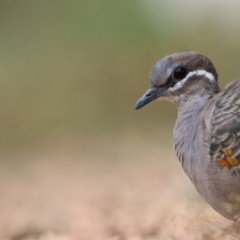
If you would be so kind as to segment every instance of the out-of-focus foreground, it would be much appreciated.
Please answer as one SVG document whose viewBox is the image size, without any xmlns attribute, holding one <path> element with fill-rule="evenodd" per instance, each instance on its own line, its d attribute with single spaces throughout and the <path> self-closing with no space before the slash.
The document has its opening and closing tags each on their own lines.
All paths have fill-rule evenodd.
<svg viewBox="0 0 240 240">
<path fill-rule="evenodd" d="M 0 164 L 0 239 L 22 240 L 27 239 L 122 239 L 136 240 L 141 239 L 200 239 L 238 239 L 240 227 L 221 217 L 205 204 L 195 191 L 179 165 L 172 149 L 172 130 L 176 116 L 176 107 L 166 102 L 152 103 L 138 111 L 134 111 L 134 104 L 149 86 L 148 75 L 150 69 L 157 59 L 173 52 L 187 49 L 197 51 L 206 55 L 215 63 L 219 73 L 221 86 L 240 75 L 239 64 L 240 60 L 239 45 L 239 2 L 234 0 L 230 3 L 223 1 L 180 1 L 131 0 L 117 1 L 104 0 L 81 1 L 73 0 L 31 1 L 1 1 L 0 6 Z"/>
<path fill-rule="evenodd" d="M 27 239 L 39 239 L 44 240 L 61 239 L 66 240 L 81 239 L 85 240 L 94 239 L 119 240 L 166 239 L 186 240 L 211 239 L 238 239 L 239 226 L 222 217 L 203 202 L 194 191 L 188 179 L 176 170 L 178 166 L 170 161 L 175 155 L 163 154 L 160 159 L 158 149 L 148 146 L 149 154 L 135 146 L 136 154 L 129 150 L 119 155 L 131 159 L 130 163 L 124 162 L 113 165 L 102 158 L 113 159 L 111 155 L 105 154 L 100 157 L 98 153 L 86 153 L 74 151 L 74 155 L 71 151 L 45 152 L 45 154 L 21 155 L 22 165 L 17 170 L 14 163 L 5 165 L 1 175 L 1 193 L 0 206 L 1 210 L 0 225 L 0 237 L 6 236 L 10 239 L 18 240 Z M 79 163 L 79 154 L 90 162 Z M 30 162 L 25 162 L 25 158 L 35 160 Z M 159 163 L 153 159 L 158 159 L 166 163 Z M 159 149 L 165 153 L 167 149 Z"/>
</svg>

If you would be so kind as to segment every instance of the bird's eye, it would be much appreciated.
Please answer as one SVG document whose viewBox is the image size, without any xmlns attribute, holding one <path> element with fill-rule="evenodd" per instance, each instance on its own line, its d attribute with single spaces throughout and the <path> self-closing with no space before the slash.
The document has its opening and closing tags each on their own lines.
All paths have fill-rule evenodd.
<svg viewBox="0 0 240 240">
<path fill-rule="evenodd" d="M 181 80 L 186 77 L 186 76 L 188 72 L 186 68 L 182 67 L 177 67 L 179 68 L 176 68 L 174 72 L 174 76 L 176 79 Z"/>
</svg>

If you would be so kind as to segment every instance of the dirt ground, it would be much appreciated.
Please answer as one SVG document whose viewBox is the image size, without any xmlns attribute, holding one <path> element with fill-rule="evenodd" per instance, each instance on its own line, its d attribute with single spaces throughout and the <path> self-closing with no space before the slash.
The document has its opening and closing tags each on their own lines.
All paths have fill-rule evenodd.
<svg viewBox="0 0 240 240">
<path fill-rule="evenodd" d="M 164 157 L 164 165 L 159 159 L 158 153 L 151 150 L 151 154 L 147 151 L 134 151 L 130 150 L 106 155 L 102 154 L 100 150 L 84 152 L 67 149 L 57 148 L 53 151 L 44 151 L 20 154 L 12 156 L 2 156 L 0 175 L 0 239 L 8 240 L 38 240 L 71 240 L 75 239 L 86 240 L 153 240 L 157 239 L 170 240 L 208 240 L 212 239 L 225 240 L 240 239 L 239 231 L 240 227 L 236 224 L 222 217 L 204 203 L 195 191 L 176 160 L 173 152 L 169 151 Z M 111 162 L 111 158 L 118 159 Z"/>
</svg>

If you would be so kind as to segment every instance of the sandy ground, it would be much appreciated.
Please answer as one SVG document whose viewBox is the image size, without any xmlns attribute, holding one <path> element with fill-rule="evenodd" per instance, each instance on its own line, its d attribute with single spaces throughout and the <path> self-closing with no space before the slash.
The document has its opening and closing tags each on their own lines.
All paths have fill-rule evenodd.
<svg viewBox="0 0 240 240">
<path fill-rule="evenodd" d="M 55 239 L 66 240 L 79 239 L 90 240 L 153 240 L 157 239 L 176 240 L 224 239 L 229 240 L 240 239 L 239 228 L 237 224 L 223 218 L 202 201 L 184 174 L 176 160 L 172 152 L 164 156 L 165 164 L 160 161 L 156 161 L 157 152 L 138 152 L 138 154 L 118 152 L 118 161 L 111 161 L 111 155 L 99 157 L 100 152 L 90 153 L 67 151 L 58 149 L 58 151 L 43 153 L 20 154 L 16 156 L 2 156 L 0 175 L 0 239 L 27 240 L 39 239 L 44 240 L 51 240 Z M 126 155 L 126 159 L 121 161 L 123 155 Z"/>
</svg>

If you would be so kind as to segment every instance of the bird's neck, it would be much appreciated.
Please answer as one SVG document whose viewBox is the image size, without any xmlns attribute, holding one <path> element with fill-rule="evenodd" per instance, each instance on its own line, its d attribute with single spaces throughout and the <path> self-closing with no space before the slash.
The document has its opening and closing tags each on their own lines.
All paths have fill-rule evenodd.
<svg viewBox="0 0 240 240">
<path fill-rule="evenodd" d="M 201 146 L 202 141 L 204 136 L 200 136 L 201 133 L 200 128 L 204 127 L 203 124 L 204 120 L 202 116 L 203 116 L 204 108 L 209 104 L 207 104 L 209 100 L 209 96 L 205 96 L 200 98 L 190 99 L 184 102 L 178 106 L 178 117 L 174 129 L 174 147 L 179 160 L 184 170 L 189 177 L 194 182 L 193 175 L 194 177 L 194 173 L 193 169 L 196 169 L 195 164 L 198 164 L 192 160 L 197 158 L 196 157 Z"/>
</svg>

